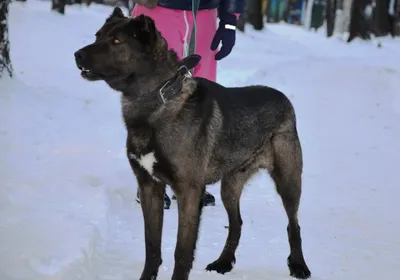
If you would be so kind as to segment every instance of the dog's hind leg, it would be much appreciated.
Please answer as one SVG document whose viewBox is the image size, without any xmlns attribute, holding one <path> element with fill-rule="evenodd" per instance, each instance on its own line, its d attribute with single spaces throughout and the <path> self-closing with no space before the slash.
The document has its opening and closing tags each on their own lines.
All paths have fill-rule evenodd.
<svg viewBox="0 0 400 280">
<path fill-rule="evenodd" d="M 242 221 L 240 211 L 240 199 L 243 188 L 245 184 L 249 179 L 258 169 L 252 162 L 245 167 L 237 171 L 228 174 L 223 177 L 221 185 L 221 198 L 228 215 L 229 225 L 229 231 L 224 248 L 218 259 L 207 266 L 205 270 L 211 271 L 215 271 L 221 274 L 231 271 L 236 260 L 235 256 L 235 252 L 238 246 L 241 234 Z"/>
<path fill-rule="evenodd" d="M 272 139 L 273 153 L 273 169 L 269 171 L 275 183 L 277 191 L 281 197 L 285 209 L 288 217 L 288 225 L 287 229 L 290 248 L 290 254 L 287 261 L 291 276 L 300 279 L 306 279 L 310 277 L 311 273 L 306 264 L 303 256 L 301 235 L 298 220 L 298 211 L 301 193 L 302 158 L 302 151 L 296 130 L 292 132 L 285 132 L 274 135 Z"/>
<path fill-rule="evenodd" d="M 179 218 L 178 225 L 178 231 L 177 242 L 174 255 L 175 259 L 175 263 L 172 280 L 187 280 L 193 263 L 197 240 L 201 214 L 203 206 L 203 199 L 206 186 L 202 184 L 191 183 L 187 184 L 181 184 L 177 185 L 176 192 L 178 207 L 178 214 Z"/>
</svg>

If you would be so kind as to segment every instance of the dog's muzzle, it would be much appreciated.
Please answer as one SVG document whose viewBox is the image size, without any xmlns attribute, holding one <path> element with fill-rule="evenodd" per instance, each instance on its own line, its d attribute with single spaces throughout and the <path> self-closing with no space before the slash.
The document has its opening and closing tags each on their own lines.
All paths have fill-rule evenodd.
<svg viewBox="0 0 400 280">
<path fill-rule="evenodd" d="M 78 68 L 83 67 L 80 65 L 82 65 L 85 55 L 84 56 L 84 51 L 80 50 L 79 50 L 74 53 L 76 63 L 78 67 Z"/>
<path fill-rule="evenodd" d="M 79 50 L 74 53 L 76 64 L 79 70 L 81 70 L 81 76 L 85 79 L 91 81 L 101 80 L 103 77 L 103 75 L 96 73 L 95 73 L 90 69 L 88 69 L 83 66 L 85 59 L 85 53 L 82 49 L 80 50 Z"/>
</svg>

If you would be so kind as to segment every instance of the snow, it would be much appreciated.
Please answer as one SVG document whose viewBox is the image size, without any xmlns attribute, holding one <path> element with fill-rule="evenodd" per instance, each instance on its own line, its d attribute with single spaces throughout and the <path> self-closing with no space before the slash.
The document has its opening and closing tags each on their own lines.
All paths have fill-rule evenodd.
<svg viewBox="0 0 400 280">
<path fill-rule="evenodd" d="M 124 146 L 126 133 L 122 123 L 119 96 L 102 82 L 92 83 L 82 80 L 73 60 L 74 51 L 93 40 L 94 34 L 113 8 L 94 4 L 90 7 L 67 6 L 65 17 L 50 11 L 50 2 L 32 0 L 24 3 L 13 2 L 10 7 L 11 56 L 15 72 L 15 79 L 3 78 L 0 85 L 0 280 L 118 280 L 139 279 L 144 263 L 143 221 L 140 206 L 135 201 L 137 184 L 125 154 Z M 325 39 L 322 31 L 315 33 L 284 24 L 268 25 L 265 31 L 258 33 L 247 27 L 245 35 L 239 33 L 233 53 L 219 64 L 219 82 L 226 85 L 266 84 L 282 90 L 291 98 L 297 112 L 299 132 L 304 154 L 303 194 L 299 215 L 305 258 L 315 280 L 397 279 L 400 262 L 400 221 L 399 186 L 398 157 L 400 153 L 400 62 L 400 41 L 389 38 L 382 39 L 382 48 L 377 48 L 376 42 L 353 41 L 349 46 L 339 38 Z M 242 198 L 243 233 L 236 257 L 238 261 L 231 273 L 221 275 L 204 271 L 206 265 L 217 258 L 225 243 L 228 221 L 219 196 L 219 184 L 208 188 L 216 197 L 216 206 L 204 209 L 197 254 L 190 279 L 291 280 L 285 260 L 289 252 L 286 229 L 287 220 L 281 202 L 268 175 L 261 172 L 247 186 Z M 170 210 L 166 210 L 163 237 L 163 264 L 160 269 L 159 280 L 171 279 L 177 226 L 177 209 L 174 201 Z"/>
</svg>

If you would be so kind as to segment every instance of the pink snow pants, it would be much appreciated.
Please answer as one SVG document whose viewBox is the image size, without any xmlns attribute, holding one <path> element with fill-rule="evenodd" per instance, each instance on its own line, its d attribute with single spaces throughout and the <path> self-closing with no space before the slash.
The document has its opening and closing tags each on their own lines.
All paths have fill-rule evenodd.
<svg viewBox="0 0 400 280">
<path fill-rule="evenodd" d="M 135 5 L 134 9 L 132 13 L 132 17 L 144 14 L 152 18 L 155 22 L 156 27 L 167 41 L 169 48 L 177 52 L 178 57 L 181 59 L 186 56 L 185 51 L 185 45 L 189 46 L 190 36 L 193 25 L 193 16 L 192 11 L 187 11 L 170 9 L 158 6 L 153 9 L 149 9 L 141 5 Z M 217 61 L 215 59 L 215 54 L 218 50 L 213 51 L 210 49 L 211 43 L 217 28 L 217 9 L 212 9 L 210 10 L 198 10 L 196 17 L 196 54 L 198 54 L 202 57 L 199 64 L 194 69 L 193 75 L 196 77 L 202 77 L 216 82 Z"/>
</svg>

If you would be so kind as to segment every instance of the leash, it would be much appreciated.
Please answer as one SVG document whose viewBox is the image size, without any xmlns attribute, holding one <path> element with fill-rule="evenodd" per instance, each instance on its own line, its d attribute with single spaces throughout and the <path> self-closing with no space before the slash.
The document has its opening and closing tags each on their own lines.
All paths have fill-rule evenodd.
<svg viewBox="0 0 400 280">
<path fill-rule="evenodd" d="M 187 56 L 189 56 L 196 53 L 196 35 L 197 29 L 196 20 L 196 16 L 199 8 L 200 2 L 200 0 L 193 0 L 192 3 L 192 8 L 193 22 L 193 26 L 192 31 L 190 37 L 189 47 Z M 191 71 L 193 74 L 194 69 L 192 69 Z"/>
</svg>

